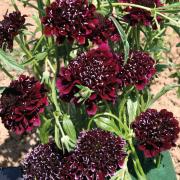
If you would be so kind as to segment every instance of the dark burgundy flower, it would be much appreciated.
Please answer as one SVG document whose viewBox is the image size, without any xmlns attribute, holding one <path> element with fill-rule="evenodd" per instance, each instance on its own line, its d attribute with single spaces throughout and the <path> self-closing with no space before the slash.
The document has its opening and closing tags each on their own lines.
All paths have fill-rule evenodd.
<svg viewBox="0 0 180 180">
<path fill-rule="evenodd" d="M 21 134 L 25 132 L 29 132 L 35 127 L 40 126 L 40 122 L 39 113 L 43 113 L 45 105 L 47 105 L 47 102 L 46 91 L 43 84 L 42 84 L 33 77 L 29 77 L 27 76 L 21 75 L 18 80 L 16 80 L 12 81 L 9 87 L 4 90 L 0 99 L 0 116 L 6 128 L 13 131 L 17 134 Z"/>
<path fill-rule="evenodd" d="M 172 113 L 164 109 L 159 112 L 157 110 L 153 109 L 149 109 L 145 112 L 141 113 L 142 114 L 138 117 L 136 119 L 132 124 L 132 127 L 135 133 L 135 135 L 137 142 L 138 148 L 142 151 L 143 151 L 145 156 L 149 158 L 152 157 L 156 156 L 158 154 L 163 151 L 168 150 L 173 146 L 175 146 L 175 141 L 176 141 L 178 137 L 178 133 L 180 132 L 180 128 L 177 120 L 174 118 Z"/>
<path fill-rule="evenodd" d="M 99 48 L 90 50 L 86 53 L 83 53 L 69 63 L 68 67 L 61 69 L 60 76 L 57 81 L 57 86 L 59 90 L 61 98 L 67 101 L 77 103 L 78 99 L 74 95 L 80 91 L 77 85 L 87 86 L 93 92 L 85 103 L 87 107 L 87 112 L 89 115 L 93 115 L 97 112 L 97 107 L 96 102 L 99 100 L 106 100 L 112 102 L 114 102 L 116 95 L 115 87 L 118 81 L 117 76 L 120 68 L 119 68 L 116 56 L 111 52 L 107 44 L 102 44 Z"/>
<path fill-rule="evenodd" d="M 119 56 L 120 64 L 122 67 L 122 69 L 119 74 L 119 78 L 121 79 L 123 87 L 124 86 L 135 85 L 138 90 L 143 90 L 145 86 L 149 83 L 149 81 L 154 74 L 155 74 L 156 70 L 154 66 L 155 65 L 155 61 L 152 59 L 148 53 L 137 51 L 131 51 L 129 55 L 129 58 L 126 64 L 124 65 L 123 66 L 124 60 L 124 55 L 122 54 Z"/>
<path fill-rule="evenodd" d="M 118 32 L 116 27 L 112 21 L 112 20 L 109 19 L 102 16 L 103 15 L 98 15 L 99 21 L 99 23 L 97 27 L 96 25 L 96 29 L 92 31 L 93 32 L 89 35 L 89 39 L 93 42 L 97 44 L 100 44 L 107 41 L 108 40 L 112 40 L 110 41 L 116 42 L 120 40 L 120 36 Z"/>
<path fill-rule="evenodd" d="M 39 180 L 48 180 L 50 179 L 61 180 L 58 176 L 59 169 L 61 165 L 61 160 L 63 157 L 63 155 L 61 151 L 57 148 L 55 143 L 52 141 L 51 141 L 47 144 L 41 145 L 43 144 L 38 145 L 29 153 L 27 155 L 23 161 L 21 166 L 23 171 L 23 179 L 28 180 L 38 179 Z"/>
<path fill-rule="evenodd" d="M 155 29 L 157 28 L 155 22 L 154 23 L 154 18 L 149 11 L 140 8 L 128 7 L 126 9 L 125 7 L 125 12 L 127 12 L 127 13 L 124 17 L 125 21 L 129 23 L 130 25 L 134 26 L 138 24 L 143 24 L 145 26 L 151 26 Z M 152 8 L 157 7 L 159 7 L 163 5 L 160 1 L 161 0 L 119 0 L 119 2 L 128 3 L 138 4 L 139 5 Z M 157 19 L 158 22 L 160 22 L 162 21 L 161 17 L 158 16 Z"/>
<path fill-rule="evenodd" d="M 0 22 L 0 48 L 6 49 L 7 47 L 10 50 L 14 49 L 13 48 L 13 42 L 14 38 L 19 32 L 23 27 L 25 22 L 25 16 L 21 16 L 21 13 L 18 11 L 11 13 L 8 16 L 7 14 L 5 15 L 3 20 L 1 21 Z"/>
<path fill-rule="evenodd" d="M 57 38 L 57 42 L 61 43 L 65 40 L 66 36 L 70 42 L 71 41 L 75 40 L 80 44 L 85 44 L 86 39 L 88 35 L 92 33 L 92 32 L 96 27 L 98 25 L 99 21 L 95 16 L 95 12 L 96 8 L 93 4 L 88 4 L 88 0 L 68 0 L 70 1 L 62 0 L 57 0 L 51 4 L 46 10 L 46 16 L 42 18 L 42 23 L 43 23 L 45 27 L 44 32 L 47 36 L 55 35 Z"/>
<path fill-rule="evenodd" d="M 96 9 L 94 5 L 90 3 L 86 0 L 72 0 L 68 1 L 64 0 L 57 0 L 51 4 L 46 10 L 46 16 L 42 18 L 42 22 L 44 25 L 44 31 L 45 35 L 50 36 L 55 36 L 58 44 L 61 44 L 67 38 L 69 42 L 73 42 L 75 39 L 80 45 L 84 45 L 89 39 L 95 43 L 104 42 L 109 39 L 113 41 L 117 41 L 120 39 L 118 33 L 114 24 L 109 20 L 96 12 Z"/>
<path fill-rule="evenodd" d="M 62 161 L 62 165 L 59 172 L 60 176 L 60 179 L 64 180 L 68 179 L 87 180 L 85 179 L 93 180 L 97 179 L 98 180 L 103 180 L 108 177 L 111 177 L 118 169 L 122 168 L 126 154 L 124 149 L 125 147 L 125 141 L 120 137 L 115 137 L 112 133 L 108 132 L 98 129 L 93 129 L 93 130 L 81 132 L 78 140 L 77 145 L 73 153 Z"/>
</svg>

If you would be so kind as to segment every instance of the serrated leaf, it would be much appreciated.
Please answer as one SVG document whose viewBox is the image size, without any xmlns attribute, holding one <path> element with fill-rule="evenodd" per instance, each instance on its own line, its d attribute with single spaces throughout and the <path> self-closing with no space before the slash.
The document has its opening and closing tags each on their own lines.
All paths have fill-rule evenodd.
<svg viewBox="0 0 180 180">
<path fill-rule="evenodd" d="M 0 61 L 2 61 L 4 65 L 5 65 L 10 68 L 20 71 L 24 70 L 23 69 L 23 66 L 17 63 L 15 59 L 13 57 L 6 53 L 1 49 L 0 50 Z"/>
<path fill-rule="evenodd" d="M 126 34 L 118 21 L 112 16 L 110 16 L 110 17 L 114 23 L 120 35 L 121 39 L 123 43 L 124 49 L 124 56 L 125 62 L 123 63 L 126 63 L 128 59 L 129 55 L 129 45 Z"/>
<path fill-rule="evenodd" d="M 73 140 L 76 141 L 77 139 L 75 127 L 72 122 L 69 116 L 68 115 L 64 115 L 63 122 L 63 127 L 68 136 Z"/>
</svg>

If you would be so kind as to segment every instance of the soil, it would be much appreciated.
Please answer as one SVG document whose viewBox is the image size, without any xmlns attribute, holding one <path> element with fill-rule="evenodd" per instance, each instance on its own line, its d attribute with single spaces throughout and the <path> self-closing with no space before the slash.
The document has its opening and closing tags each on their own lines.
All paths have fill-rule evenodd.
<svg viewBox="0 0 180 180">
<path fill-rule="evenodd" d="M 18 166 L 25 154 L 31 150 L 32 146 L 36 144 L 37 140 L 37 134 L 33 133 L 24 137 L 19 137 L 13 134 L 8 132 L 0 121 L 0 167 L 13 166 Z M 158 100 L 152 107 L 158 109 L 158 110 L 162 109 L 166 109 L 173 112 L 174 116 L 180 121 L 180 99 L 177 98 L 176 90 L 172 90 Z M 175 63 L 180 63 L 180 48 L 177 48 L 176 45 L 179 41 L 178 36 L 171 30 L 167 31 L 166 41 L 171 47 L 171 52 L 166 54 L 166 59 L 171 59 Z M 169 77 L 173 72 L 172 68 L 168 68 L 155 79 L 151 87 L 152 92 L 155 94 L 165 85 L 177 82 L 177 81 Z M 177 146 L 171 150 L 171 154 L 176 171 L 177 175 L 177 179 L 180 180 L 180 136 L 177 142 Z M 1 0 L 0 3 L 1 10 L 0 13 L 0 19 L 2 19 L 2 16 L 6 13 L 7 9 L 11 12 L 13 8 L 10 4 L 10 0 Z M 21 10 L 22 14 L 30 16 L 27 18 L 28 22 L 32 22 L 29 17 L 31 17 L 35 12 L 28 8 L 25 8 L 21 5 L 17 7 Z M 6 86 L 10 83 L 10 79 L 2 72 L 0 72 L 0 86 Z"/>
</svg>

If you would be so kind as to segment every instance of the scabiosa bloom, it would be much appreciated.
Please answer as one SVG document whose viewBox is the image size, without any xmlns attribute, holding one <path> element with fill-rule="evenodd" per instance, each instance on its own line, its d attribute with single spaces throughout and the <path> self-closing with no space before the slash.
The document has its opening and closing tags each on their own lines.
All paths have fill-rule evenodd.
<svg viewBox="0 0 180 180">
<path fill-rule="evenodd" d="M 87 112 L 89 115 L 93 115 L 97 112 L 97 107 L 96 102 L 99 100 L 106 100 L 111 102 L 115 101 L 116 94 L 115 87 L 118 81 L 117 74 L 118 76 L 119 68 L 120 70 L 116 56 L 111 52 L 107 44 L 101 44 L 98 49 L 93 49 L 85 53 L 79 54 L 77 58 L 73 60 L 69 63 L 68 67 L 61 69 L 60 75 L 57 81 L 57 86 L 59 90 L 60 94 L 60 98 L 61 98 L 67 101 L 77 103 L 78 101 L 74 94 L 80 92 L 76 85 L 82 85 L 88 88 L 94 92 L 91 95 L 85 103 L 87 107 Z"/>
<path fill-rule="evenodd" d="M 98 20 L 95 16 L 95 12 L 96 8 L 93 4 L 88 4 L 87 0 L 57 0 L 51 4 L 46 10 L 46 16 L 42 18 L 42 23 L 43 23 L 45 27 L 44 31 L 45 35 L 49 36 L 54 35 L 57 37 L 57 42 L 61 43 L 65 40 L 66 36 L 70 42 L 71 41 L 75 40 L 80 44 L 85 44 L 86 38 L 91 32 L 95 29 L 99 22 Z"/>
<path fill-rule="evenodd" d="M 4 90 L 0 99 L 0 116 L 6 128 L 13 131 L 17 134 L 21 134 L 25 132 L 30 132 L 34 127 L 39 126 L 40 126 L 40 122 L 39 113 L 43 112 L 44 108 L 47 103 L 46 91 L 43 84 L 42 84 L 33 77 L 29 77 L 27 76 L 21 75 L 18 80 L 15 80 L 11 82 L 9 87 Z"/>
<path fill-rule="evenodd" d="M 125 7 L 125 12 L 127 12 L 127 13 L 124 17 L 125 21 L 129 23 L 130 25 L 134 26 L 138 24 L 143 24 L 145 26 L 152 26 L 155 30 L 157 28 L 154 22 L 154 19 L 150 12 L 146 10 L 140 8 L 128 7 L 126 9 Z M 162 6 L 162 2 L 161 4 L 160 0 L 119 0 L 119 2 L 128 3 L 138 4 L 139 5 L 152 8 L 157 7 L 158 7 Z M 162 19 L 159 17 L 157 17 L 157 21 L 160 22 Z"/>
<path fill-rule="evenodd" d="M 69 0 L 71 1 L 63 0 L 57 0 L 51 4 L 46 10 L 46 16 L 42 18 L 42 22 L 44 26 L 44 34 L 47 36 L 55 36 L 58 44 L 61 44 L 67 38 L 69 42 L 73 42 L 75 40 L 81 45 L 87 44 L 87 40 L 91 40 L 93 43 L 97 43 L 107 41 L 108 38 L 113 41 L 117 41 L 120 39 L 118 33 L 114 24 L 108 19 L 104 17 L 96 12 L 96 8 L 93 4 L 89 4 L 87 0 Z"/>
<path fill-rule="evenodd" d="M 19 32 L 23 27 L 25 22 L 25 15 L 21 16 L 21 13 L 18 11 L 11 13 L 8 16 L 7 14 L 5 15 L 3 20 L 0 23 L 0 48 L 12 50 L 13 48 L 13 42 L 14 38 Z"/>
<path fill-rule="evenodd" d="M 78 140 L 77 145 L 72 155 L 64 159 L 59 173 L 62 180 L 69 179 L 83 180 L 88 179 L 94 180 L 95 179 L 103 180 L 104 179 L 113 176 L 118 169 L 122 168 L 126 154 L 124 149 L 125 147 L 125 141 L 120 137 L 115 137 L 112 133 L 108 132 L 98 129 L 93 129 L 93 130 L 81 132 Z"/>
<path fill-rule="evenodd" d="M 42 144 L 38 145 L 29 153 L 27 155 L 23 161 L 21 166 L 23 171 L 23 179 L 28 180 L 36 179 L 41 180 L 46 180 L 53 179 L 60 180 L 60 178 L 58 176 L 59 169 L 61 165 L 61 160 L 63 157 L 63 153 L 57 148 L 56 144 L 52 141 L 51 141 L 47 144 Z"/>
<path fill-rule="evenodd" d="M 119 57 L 119 60 L 120 64 L 122 67 L 122 69 L 119 74 L 119 78 L 121 79 L 123 87 L 124 86 L 135 85 L 135 87 L 139 90 L 143 90 L 145 86 L 146 86 L 153 75 L 155 74 L 156 70 L 154 66 L 155 65 L 155 61 L 151 58 L 149 54 L 144 52 L 138 51 L 131 51 L 129 55 L 129 58 L 126 64 L 124 65 L 123 66 L 124 60 L 124 56 L 122 53 Z"/>
<path fill-rule="evenodd" d="M 108 40 L 110 40 L 114 42 L 118 42 L 120 40 L 120 36 L 118 32 L 116 27 L 112 21 L 112 20 L 109 19 L 102 16 L 103 15 L 98 15 L 99 23 L 97 27 L 96 25 L 96 29 L 92 31 L 92 32 L 89 36 L 89 38 L 93 43 L 100 44 L 107 41 Z"/>
<path fill-rule="evenodd" d="M 168 150 L 173 146 L 175 145 L 175 142 L 178 137 L 178 133 L 180 132 L 178 121 L 174 118 L 172 113 L 164 109 L 159 112 L 157 110 L 153 109 L 149 109 L 145 112 L 141 113 L 141 115 L 132 123 L 132 127 L 135 133 L 136 141 L 137 139 L 137 144 L 139 149 L 144 152 L 145 157 L 149 157 L 148 158 L 156 156 L 158 154 L 163 151 Z"/>
</svg>

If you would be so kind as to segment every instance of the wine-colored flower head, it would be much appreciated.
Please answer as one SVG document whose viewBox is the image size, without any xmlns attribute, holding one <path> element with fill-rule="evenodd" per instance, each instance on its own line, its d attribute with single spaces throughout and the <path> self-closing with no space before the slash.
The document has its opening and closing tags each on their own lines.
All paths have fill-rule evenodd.
<svg viewBox="0 0 180 180">
<path fill-rule="evenodd" d="M 23 179 L 26 180 L 31 180 L 35 179 L 42 180 L 46 180 L 53 179 L 60 180 L 60 178 L 58 176 L 59 169 L 61 165 L 61 160 L 63 157 L 63 155 L 61 151 L 57 148 L 56 144 L 52 141 L 51 141 L 47 144 L 41 144 L 36 146 L 31 152 L 27 154 L 25 158 L 22 162 L 22 165 L 21 165 L 23 173 Z"/>
<path fill-rule="evenodd" d="M 87 0 L 57 0 L 51 4 L 46 10 L 46 16 L 42 18 L 42 23 L 43 23 L 45 27 L 44 32 L 47 36 L 54 35 L 57 37 L 57 43 L 61 43 L 65 40 L 66 36 L 69 41 L 77 40 L 76 41 L 80 44 L 85 44 L 86 39 L 89 34 L 91 34 L 94 29 L 95 29 L 99 22 L 97 18 L 95 17 L 95 13 L 96 7 L 92 4 L 88 4 Z"/>
<path fill-rule="evenodd" d="M 9 87 L 8 87 L 4 90 L 0 99 L 0 116 L 6 128 L 13 131 L 17 134 L 22 134 L 26 132 L 30 132 L 34 127 L 40 126 L 40 122 L 39 113 L 43 112 L 44 108 L 47 103 L 46 91 L 43 84 L 42 84 L 33 77 L 29 77 L 27 76 L 21 75 L 18 80 L 16 80 L 12 81 Z"/>
<path fill-rule="evenodd" d="M 85 0 L 57 0 L 51 4 L 46 10 L 46 16 L 42 18 L 42 22 L 44 26 L 44 31 L 45 35 L 50 36 L 55 36 L 58 44 L 62 44 L 67 37 L 68 42 L 72 42 L 75 40 L 81 45 L 86 44 L 90 39 L 94 43 L 99 43 L 107 41 L 109 39 L 113 41 L 118 41 L 120 38 L 117 30 L 114 24 L 108 19 L 104 17 L 96 12 L 96 7 L 92 4 Z"/>
<path fill-rule="evenodd" d="M 25 15 L 21 16 L 21 13 L 18 11 L 11 13 L 8 16 L 7 14 L 5 15 L 3 20 L 1 21 L 0 22 L 0 48 L 12 50 L 13 48 L 13 42 L 14 38 L 19 32 L 23 27 L 25 22 Z"/>
<path fill-rule="evenodd" d="M 119 57 L 120 63 L 122 67 L 122 69 L 119 74 L 119 78 L 121 79 L 123 87 L 124 86 L 135 85 L 135 87 L 139 90 L 143 90 L 145 86 L 149 83 L 149 81 L 154 74 L 155 74 L 156 70 L 154 66 L 155 65 L 155 61 L 151 58 L 149 54 L 144 52 L 138 51 L 131 51 L 129 55 L 129 58 L 126 64 L 124 65 L 123 66 L 124 60 L 124 56 L 122 53 Z"/>
<path fill-rule="evenodd" d="M 174 118 L 172 113 L 164 109 L 159 112 L 157 110 L 153 109 L 149 109 L 145 112 L 141 113 L 139 117 L 137 117 L 135 121 L 132 123 L 132 127 L 135 133 L 136 141 L 137 139 L 137 144 L 139 149 L 144 152 L 145 157 L 149 158 L 152 157 L 156 156 L 158 154 L 163 151 L 168 150 L 173 146 L 175 145 L 175 141 L 176 141 L 178 137 L 178 133 L 180 132 L 180 128 L 177 120 Z"/>
<path fill-rule="evenodd" d="M 120 69 L 118 63 L 116 56 L 111 52 L 107 44 L 101 44 L 98 49 L 93 49 L 85 53 L 79 54 L 77 58 L 73 60 L 69 63 L 68 67 L 61 69 L 60 76 L 57 81 L 57 86 L 59 90 L 61 98 L 67 101 L 78 103 L 77 96 L 75 96 L 80 90 L 76 85 L 81 85 L 87 87 L 91 90 L 91 94 L 85 102 L 87 106 L 87 112 L 89 115 L 93 115 L 96 113 L 97 109 L 96 101 L 101 100 L 105 100 L 109 101 L 114 102 L 116 95 L 115 87 L 118 80 L 117 75 Z M 83 98 L 83 93 L 82 95 Z"/>
<path fill-rule="evenodd" d="M 92 32 L 89 36 L 89 38 L 93 43 L 100 44 L 107 41 L 108 40 L 112 40 L 110 41 L 116 42 L 120 40 L 120 36 L 118 32 L 116 27 L 112 21 L 112 20 L 109 19 L 102 16 L 103 15 L 98 15 L 99 21 L 99 23 L 97 27 L 96 25 L 96 29 L 92 31 Z"/>
<path fill-rule="evenodd" d="M 138 24 L 143 24 L 145 26 L 151 26 L 155 29 L 157 28 L 155 22 L 154 23 L 154 18 L 149 11 L 140 8 L 128 7 L 126 9 L 125 7 L 125 12 L 127 12 L 127 13 L 124 17 L 125 21 L 129 23 L 130 25 L 134 26 Z M 161 4 L 160 0 L 119 0 L 119 2 L 127 3 L 131 3 L 143 6 L 152 8 L 157 7 L 158 7 L 162 6 L 162 2 Z M 158 22 L 160 22 L 162 21 L 161 17 L 158 16 L 157 19 Z"/>
<path fill-rule="evenodd" d="M 112 176 L 118 169 L 122 168 L 126 154 L 124 149 L 125 147 L 125 141 L 120 137 L 115 137 L 112 133 L 108 132 L 98 129 L 93 129 L 93 130 L 81 132 L 78 140 L 77 145 L 73 153 L 67 159 L 66 157 L 62 163 L 62 166 L 59 173 L 62 180 L 69 179 L 76 179 L 80 180 L 89 179 L 97 179 L 101 180 Z"/>
</svg>

